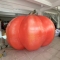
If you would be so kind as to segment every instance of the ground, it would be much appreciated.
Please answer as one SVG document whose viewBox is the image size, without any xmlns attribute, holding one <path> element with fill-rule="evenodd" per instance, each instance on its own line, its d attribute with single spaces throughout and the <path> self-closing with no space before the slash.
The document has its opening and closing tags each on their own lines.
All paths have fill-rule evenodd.
<svg viewBox="0 0 60 60">
<path fill-rule="evenodd" d="M 25 50 L 25 49 L 20 51 L 12 49 L 13 48 L 8 48 L 1 50 L 0 49 L 0 54 L 5 50 L 7 55 L 5 57 L 1 57 L 0 60 L 60 60 L 60 37 L 55 37 L 51 44 L 49 44 L 49 45 L 45 47 L 41 47 L 41 48 L 35 51 L 30 51 L 32 52 Z"/>
</svg>

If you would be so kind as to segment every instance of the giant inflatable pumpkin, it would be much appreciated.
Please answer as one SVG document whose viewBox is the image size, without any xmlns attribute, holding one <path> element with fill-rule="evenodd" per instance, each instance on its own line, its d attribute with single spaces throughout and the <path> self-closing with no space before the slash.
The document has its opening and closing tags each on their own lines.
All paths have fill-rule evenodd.
<svg viewBox="0 0 60 60">
<path fill-rule="evenodd" d="M 26 16 L 19 16 L 11 20 L 6 29 L 7 40 L 10 45 L 14 48 L 18 50 L 20 50 L 26 48 L 26 49 L 32 51 L 30 50 L 35 50 L 41 47 L 41 46 L 45 46 L 51 43 L 54 37 L 55 32 L 55 28 L 53 22 L 48 18 L 44 16 L 34 15 L 28 15 Z"/>
</svg>

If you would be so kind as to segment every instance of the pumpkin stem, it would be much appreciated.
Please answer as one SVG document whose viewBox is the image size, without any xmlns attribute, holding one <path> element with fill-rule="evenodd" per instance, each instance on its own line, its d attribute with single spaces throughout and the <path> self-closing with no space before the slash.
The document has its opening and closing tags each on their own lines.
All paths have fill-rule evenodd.
<svg viewBox="0 0 60 60">
<path fill-rule="evenodd" d="M 29 15 L 34 15 L 32 14 L 37 15 L 38 15 L 37 11 L 35 10 L 34 10 L 30 12 Z"/>
</svg>

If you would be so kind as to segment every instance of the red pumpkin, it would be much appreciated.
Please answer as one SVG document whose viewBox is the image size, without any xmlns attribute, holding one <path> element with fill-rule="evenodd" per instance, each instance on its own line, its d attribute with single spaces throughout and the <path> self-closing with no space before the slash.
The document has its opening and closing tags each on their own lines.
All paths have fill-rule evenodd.
<svg viewBox="0 0 60 60">
<path fill-rule="evenodd" d="M 45 46 L 51 43 L 54 37 L 55 32 L 55 28 L 53 22 L 48 18 L 44 16 L 43 16 L 29 15 L 27 16 L 21 16 L 17 17 L 12 20 L 11 21 L 8 25 L 6 29 L 6 31 L 7 39 L 10 45 L 14 48 L 19 50 L 22 49 L 26 48 L 28 50 L 35 50 L 41 47 L 41 46 Z"/>
<path fill-rule="evenodd" d="M 23 45 L 18 41 L 20 40 L 19 37 L 19 31 L 20 25 L 24 17 L 25 16 L 20 16 L 22 17 L 17 17 L 10 21 L 6 29 L 7 40 L 10 45 L 14 48 L 19 50 L 24 48 Z M 19 26 L 18 27 L 18 25 L 19 25 Z"/>
</svg>

